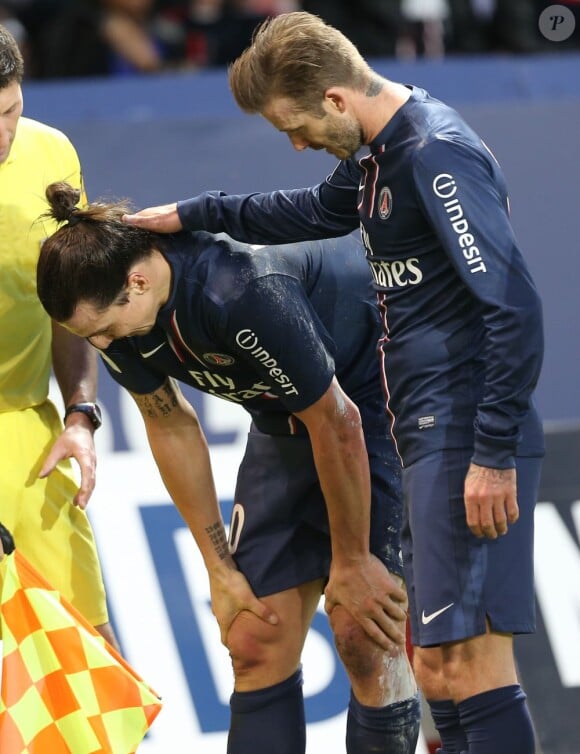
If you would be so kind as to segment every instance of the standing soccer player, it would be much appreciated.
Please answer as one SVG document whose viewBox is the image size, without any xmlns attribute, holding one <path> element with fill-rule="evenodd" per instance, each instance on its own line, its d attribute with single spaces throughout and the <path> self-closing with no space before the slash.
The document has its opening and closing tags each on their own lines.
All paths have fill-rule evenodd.
<svg viewBox="0 0 580 754">
<path fill-rule="evenodd" d="M 97 362 L 88 344 L 51 322 L 36 296 L 35 269 L 42 241 L 56 228 L 52 221 L 38 222 L 39 215 L 46 211 L 45 189 L 51 181 L 67 179 L 81 190 L 83 184 L 77 152 L 63 133 L 24 116 L 21 84 L 24 74 L 22 56 L 14 39 L 6 29 L 0 26 L 0 445 L 2 452 L 0 479 L 0 519 L 13 534 L 18 548 L 61 594 L 92 623 L 111 644 L 117 644 L 108 617 L 103 581 L 91 527 L 84 510 L 94 486 L 96 460 L 93 436 L 101 421 L 96 399 Z M 48 396 L 51 367 L 59 385 L 66 410 L 64 426 Z M 76 458 L 81 472 L 80 490 L 76 483 L 69 458 Z"/>
<path fill-rule="evenodd" d="M 230 68 L 230 86 L 242 110 L 260 113 L 289 138 L 296 149 L 326 149 L 342 161 L 324 182 L 311 188 L 240 196 L 209 192 L 186 202 L 146 210 L 125 220 L 155 230 L 203 228 L 255 243 L 297 240 L 348 233 L 359 225 L 377 288 L 384 327 L 381 352 L 388 378 L 385 387 L 394 435 L 404 467 L 405 514 L 403 552 L 417 680 L 428 701 L 442 741 L 441 754 L 534 754 L 534 733 L 513 657 L 513 635 L 534 631 L 533 552 L 533 518 L 543 452 L 542 426 L 531 401 L 543 356 L 542 306 L 510 224 L 507 190 L 502 171 L 488 148 L 456 112 L 419 88 L 388 81 L 373 71 L 346 37 L 313 15 L 300 12 L 279 16 L 258 28 L 252 44 Z M 358 159 L 354 155 L 366 144 L 369 152 Z"/>
</svg>

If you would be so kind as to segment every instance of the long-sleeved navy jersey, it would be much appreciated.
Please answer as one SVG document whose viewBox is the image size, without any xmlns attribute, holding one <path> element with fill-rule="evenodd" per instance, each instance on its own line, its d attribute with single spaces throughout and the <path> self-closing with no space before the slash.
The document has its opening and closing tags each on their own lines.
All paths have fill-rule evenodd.
<svg viewBox="0 0 580 754">
<path fill-rule="evenodd" d="M 406 466 L 433 449 L 474 446 L 474 463 L 497 468 L 513 467 L 515 455 L 542 455 L 543 443 L 541 424 L 531 402 L 543 355 L 542 305 L 511 228 L 505 180 L 497 161 L 483 142 L 452 109 L 415 87 L 410 97 L 370 145 L 370 153 L 360 159 L 343 160 L 325 181 L 311 188 L 236 196 L 211 191 L 177 205 L 183 227 L 222 231 L 251 243 L 278 242 L 345 234 L 360 225 L 368 260 L 374 277 L 384 321 L 383 351 L 387 378 L 388 405 L 399 450 Z"/>
<path fill-rule="evenodd" d="M 173 272 L 169 299 L 159 311 L 154 328 L 148 334 L 115 340 L 100 355 L 113 378 L 133 393 L 144 394 L 158 389 L 168 375 L 202 391 L 242 405 L 251 415 L 258 429 L 271 434 L 305 433 L 305 428 L 292 414 L 312 406 L 327 390 L 334 375 L 350 398 L 358 405 L 366 435 L 389 438 L 389 431 L 375 346 L 382 330 L 372 283 L 361 242 L 351 237 L 255 249 L 225 236 L 184 232 L 159 239 L 160 248 Z M 393 462 L 398 466 L 393 446 Z"/>
</svg>

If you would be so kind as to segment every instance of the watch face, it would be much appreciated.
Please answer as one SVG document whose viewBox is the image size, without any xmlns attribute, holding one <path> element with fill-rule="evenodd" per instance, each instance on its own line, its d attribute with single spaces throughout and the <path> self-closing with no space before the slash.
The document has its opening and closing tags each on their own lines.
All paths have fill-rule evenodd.
<svg viewBox="0 0 580 754">
<path fill-rule="evenodd" d="M 102 422 L 102 416 L 100 408 L 97 404 L 94 404 L 91 419 L 95 425 L 95 429 L 101 426 Z"/>
</svg>

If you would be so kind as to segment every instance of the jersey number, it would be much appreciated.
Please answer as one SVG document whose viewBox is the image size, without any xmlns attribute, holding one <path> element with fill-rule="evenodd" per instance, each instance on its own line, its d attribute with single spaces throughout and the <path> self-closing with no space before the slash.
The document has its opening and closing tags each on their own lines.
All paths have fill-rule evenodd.
<svg viewBox="0 0 580 754">
<path fill-rule="evenodd" d="M 245 518 L 245 514 L 243 506 L 239 503 L 235 503 L 232 510 L 228 541 L 228 547 L 231 555 L 233 555 L 237 550 Z"/>
</svg>

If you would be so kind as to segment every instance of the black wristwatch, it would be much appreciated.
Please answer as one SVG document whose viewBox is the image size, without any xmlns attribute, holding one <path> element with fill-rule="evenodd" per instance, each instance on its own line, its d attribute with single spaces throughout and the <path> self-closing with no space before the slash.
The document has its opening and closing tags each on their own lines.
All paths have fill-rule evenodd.
<svg viewBox="0 0 580 754">
<path fill-rule="evenodd" d="M 64 423 L 69 415 L 75 412 L 80 412 L 86 415 L 90 420 L 95 430 L 99 428 L 102 424 L 102 417 L 100 408 L 95 402 L 79 402 L 81 403 L 70 404 L 66 409 L 64 416 Z"/>
</svg>

